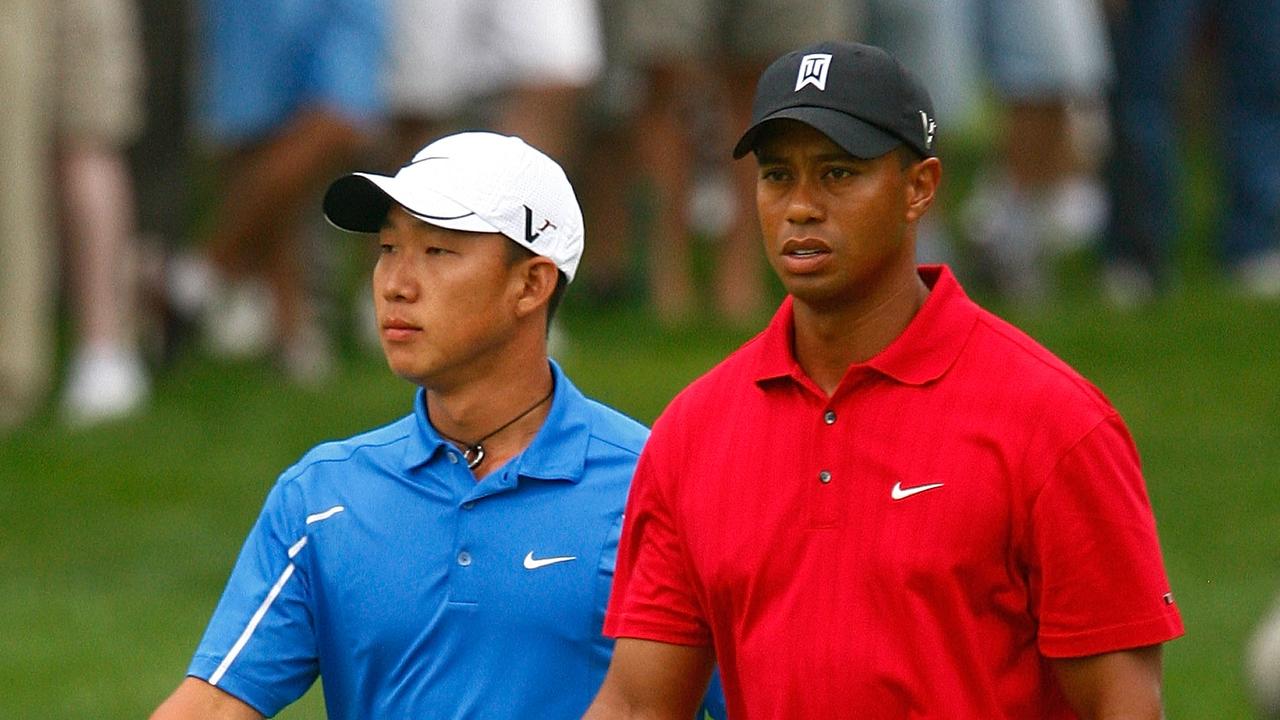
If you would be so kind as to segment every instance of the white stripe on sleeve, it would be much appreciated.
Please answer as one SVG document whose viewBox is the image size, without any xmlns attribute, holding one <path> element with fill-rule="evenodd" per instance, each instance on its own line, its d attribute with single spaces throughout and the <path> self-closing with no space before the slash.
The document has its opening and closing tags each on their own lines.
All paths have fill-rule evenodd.
<svg viewBox="0 0 1280 720">
<path fill-rule="evenodd" d="M 280 593 L 295 570 L 295 565 L 291 562 L 284 570 L 269 592 L 265 600 L 253 615 L 250 621 L 228 654 L 222 661 L 209 679 L 210 685 L 217 686 L 227 670 L 247 643 L 271 605 Z M 301 545 L 305 543 L 305 538 L 293 547 L 301 549 Z"/>
</svg>

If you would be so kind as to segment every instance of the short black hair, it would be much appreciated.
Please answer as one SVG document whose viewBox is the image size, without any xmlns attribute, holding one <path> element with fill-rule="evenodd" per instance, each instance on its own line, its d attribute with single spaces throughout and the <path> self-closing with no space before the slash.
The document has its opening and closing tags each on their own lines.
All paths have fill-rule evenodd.
<svg viewBox="0 0 1280 720">
<path fill-rule="evenodd" d="M 568 279 L 565 273 L 557 268 L 557 280 L 556 285 L 547 303 L 547 324 L 548 332 L 555 314 L 567 289 Z M 537 253 L 512 241 L 506 243 L 507 248 L 506 259 L 509 267 L 530 258 L 537 257 Z"/>
</svg>

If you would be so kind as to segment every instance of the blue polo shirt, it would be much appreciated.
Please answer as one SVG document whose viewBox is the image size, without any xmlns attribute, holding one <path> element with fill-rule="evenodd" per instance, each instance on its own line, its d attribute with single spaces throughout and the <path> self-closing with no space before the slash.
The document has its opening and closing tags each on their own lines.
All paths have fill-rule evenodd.
<svg viewBox="0 0 1280 720">
<path fill-rule="evenodd" d="M 413 414 L 384 427 L 346 440 L 319 445 L 280 476 L 246 542 L 188 672 L 228 692 L 269 717 L 302 695 L 320 675 L 329 718 L 579 718 L 605 676 L 613 642 L 600 633 L 612 578 L 624 504 L 634 465 L 648 432 L 644 426 L 582 395 L 553 362 L 555 393 L 545 424 L 525 451 L 478 483 L 455 448 L 442 439 L 427 419 L 424 392 L 418 391 Z"/>
</svg>

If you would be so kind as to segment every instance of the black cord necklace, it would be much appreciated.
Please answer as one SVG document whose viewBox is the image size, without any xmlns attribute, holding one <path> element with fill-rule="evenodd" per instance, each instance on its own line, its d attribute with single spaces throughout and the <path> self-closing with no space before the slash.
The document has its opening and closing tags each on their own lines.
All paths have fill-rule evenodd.
<svg viewBox="0 0 1280 720">
<path fill-rule="evenodd" d="M 467 464 L 468 469 L 473 470 L 479 466 L 484 460 L 486 453 L 482 443 L 502 431 L 530 413 L 552 397 L 554 390 L 554 386 L 548 393 L 532 405 L 501 426 L 471 443 L 456 439 L 444 434 L 437 429 L 437 433 L 450 442 L 463 449 L 463 457 Z"/>
</svg>

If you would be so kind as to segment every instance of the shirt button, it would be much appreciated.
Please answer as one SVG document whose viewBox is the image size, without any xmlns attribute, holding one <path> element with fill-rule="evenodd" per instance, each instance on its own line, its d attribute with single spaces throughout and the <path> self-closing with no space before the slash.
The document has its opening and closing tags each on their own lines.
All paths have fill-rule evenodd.
<svg viewBox="0 0 1280 720">
<path fill-rule="evenodd" d="M 458 463 L 458 458 L 456 453 L 451 451 L 447 453 L 449 461 L 454 464 Z"/>
<path fill-rule="evenodd" d="M 469 510 L 473 509 L 475 505 L 474 501 L 466 501 L 461 506 L 463 510 Z"/>
<path fill-rule="evenodd" d="M 831 410 L 827 410 L 824 414 L 823 419 L 827 425 L 831 425 L 835 423 L 837 418 L 835 411 Z"/>
<path fill-rule="evenodd" d="M 472 558 L 470 554 L 466 551 L 461 551 L 457 557 L 457 561 L 459 565 L 464 567 L 469 566 L 472 562 Z"/>
<path fill-rule="evenodd" d="M 820 482 L 824 484 L 830 483 L 832 477 L 830 472 L 826 470 L 822 470 L 818 476 Z"/>
</svg>

